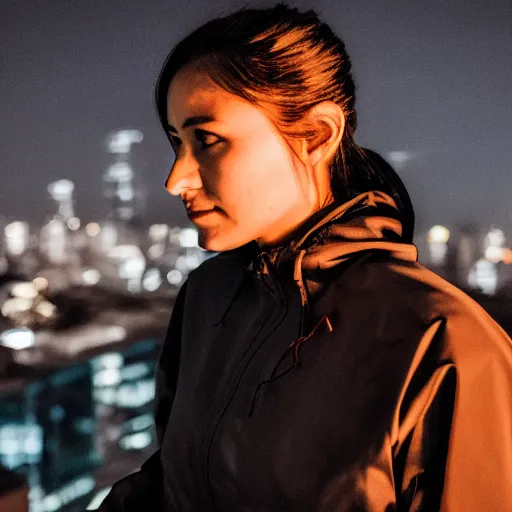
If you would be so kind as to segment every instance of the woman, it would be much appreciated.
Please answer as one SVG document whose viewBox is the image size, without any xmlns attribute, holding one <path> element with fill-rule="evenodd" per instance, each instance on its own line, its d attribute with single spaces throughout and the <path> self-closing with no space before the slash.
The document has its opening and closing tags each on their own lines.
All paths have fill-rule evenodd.
<svg viewBox="0 0 512 512">
<path fill-rule="evenodd" d="M 512 511 L 512 340 L 471 298 L 418 263 L 412 239 L 414 216 L 409 197 L 399 178 L 377 154 L 359 148 L 352 139 L 356 125 L 355 99 L 350 60 L 340 39 L 311 11 L 303 13 L 281 4 L 271 9 L 243 10 L 205 24 L 178 44 L 165 63 L 157 85 L 157 111 L 177 157 L 165 186 L 171 194 L 180 196 L 199 231 L 201 247 L 221 253 L 192 272 L 178 295 L 158 366 L 156 422 L 160 449 L 135 473 L 117 483 L 101 507 L 102 511 L 390 511 L 395 510 Z"/>
</svg>

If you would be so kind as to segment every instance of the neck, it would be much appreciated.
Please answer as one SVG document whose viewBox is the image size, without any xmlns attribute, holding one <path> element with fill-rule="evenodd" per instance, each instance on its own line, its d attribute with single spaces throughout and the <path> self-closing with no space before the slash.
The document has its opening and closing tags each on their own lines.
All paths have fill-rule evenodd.
<svg viewBox="0 0 512 512">
<path fill-rule="evenodd" d="M 262 251 L 271 251 L 274 249 L 288 245 L 299 238 L 305 233 L 322 218 L 339 205 L 333 202 L 332 202 L 315 211 L 315 212 L 308 217 L 300 224 L 290 232 L 277 241 L 270 243 L 266 243 L 259 240 L 255 240 Z"/>
</svg>

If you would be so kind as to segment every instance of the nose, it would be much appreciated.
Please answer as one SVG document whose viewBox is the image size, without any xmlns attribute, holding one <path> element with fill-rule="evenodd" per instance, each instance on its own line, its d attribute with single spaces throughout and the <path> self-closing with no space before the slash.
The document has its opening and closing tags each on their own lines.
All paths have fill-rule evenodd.
<svg viewBox="0 0 512 512">
<path fill-rule="evenodd" d="M 200 189 L 202 186 L 202 182 L 196 161 L 192 158 L 183 158 L 175 161 L 171 168 L 165 184 L 165 187 L 170 194 L 177 196 L 181 196 L 187 189 Z"/>
</svg>

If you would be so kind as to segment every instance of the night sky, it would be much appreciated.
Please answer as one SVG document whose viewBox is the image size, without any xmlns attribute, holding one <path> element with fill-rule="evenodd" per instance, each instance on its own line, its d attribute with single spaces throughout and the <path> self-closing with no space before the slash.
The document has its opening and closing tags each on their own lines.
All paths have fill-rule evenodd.
<svg viewBox="0 0 512 512">
<path fill-rule="evenodd" d="M 271 2 L 214 1 L 114 0 L 21 0 L 0 2 L 0 161 L 1 175 L 0 214 L 7 220 L 22 219 L 39 222 L 54 212 L 46 192 L 46 183 L 65 176 L 76 182 L 76 213 L 86 221 L 104 218 L 107 206 L 101 191 L 101 177 L 110 160 L 102 140 L 108 131 L 129 126 L 143 131 L 145 138 L 135 152 L 139 183 L 147 192 L 146 219 L 186 225 L 187 221 L 180 200 L 167 194 L 163 186 L 173 154 L 158 124 L 153 99 L 154 85 L 162 62 L 173 45 L 201 23 L 245 5 L 270 7 Z M 345 41 L 352 59 L 358 94 L 359 126 L 355 141 L 386 156 L 391 151 L 408 151 L 412 156 L 403 168 L 397 168 L 412 196 L 419 231 L 437 222 L 452 227 L 470 221 L 485 227 L 496 224 L 512 235 L 512 0 L 406 0 L 400 1 L 332 0 L 288 2 L 300 8 L 314 8 Z"/>
</svg>

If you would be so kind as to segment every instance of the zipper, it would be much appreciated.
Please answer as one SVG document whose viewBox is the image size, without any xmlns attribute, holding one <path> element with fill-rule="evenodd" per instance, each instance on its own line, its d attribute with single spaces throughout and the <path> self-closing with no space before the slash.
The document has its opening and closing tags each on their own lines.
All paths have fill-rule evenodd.
<svg viewBox="0 0 512 512">
<path fill-rule="evenodd" d="M 272 266 L 267 264 L 269 272 L 277 286 L 280 296 L 262 279 L 261 280 L 264 286 L 276 300 L 281 301 L 281 313 L 263 338 L 254 349 L 253 344 L 268 323 L 263 323 L 249 345 L 247 352 L 242 357 L 238 372 L 234 378 L 233 383 L 229 390 L 225 392 L 226 399 L 218 414 L 214 418 L 210 423 L 207 432 L 206 439 L 203 445 L 204 455 L 204 479 L 203 484 L 207 495 L 209 495 L 213 511 L 217 510 L 215 506 L 215 500 L 211 486 L 210 477 L 210 458 L 212 442 L 219 425 L 228 408 L 231 403 L 243 377 L 249 365 L 261 347 L 283 321 L 288 311 L 288 301 L 283 288 L 279 280 L 273 271 Z M 268 259 L 268 254 L 263 252 L 258 255 L 258 260 L 262 259 L 266 256 Z M 258 265 L 262 262 L 258 261 Z"/>
</svg>

